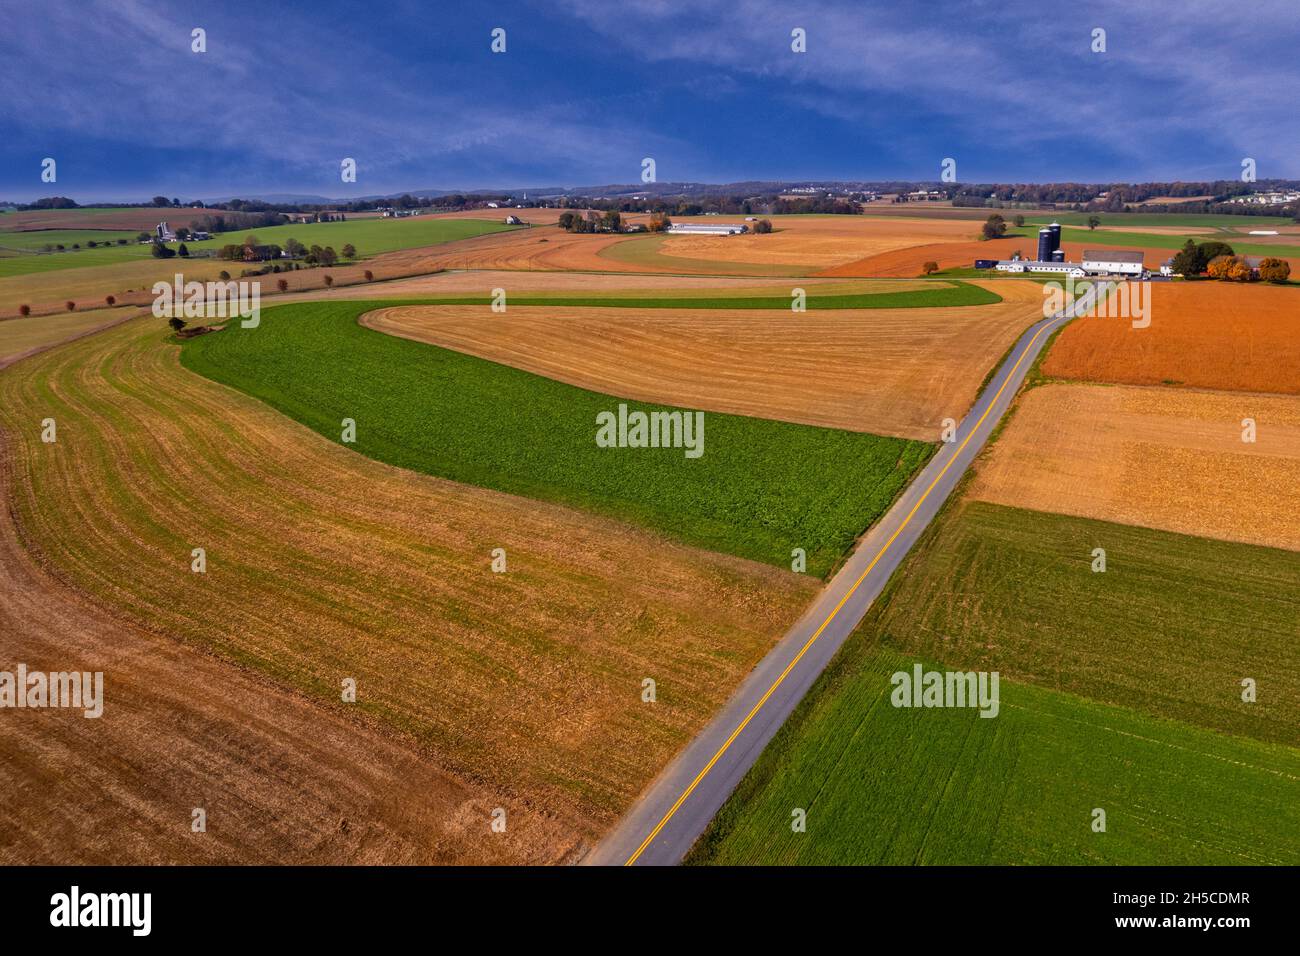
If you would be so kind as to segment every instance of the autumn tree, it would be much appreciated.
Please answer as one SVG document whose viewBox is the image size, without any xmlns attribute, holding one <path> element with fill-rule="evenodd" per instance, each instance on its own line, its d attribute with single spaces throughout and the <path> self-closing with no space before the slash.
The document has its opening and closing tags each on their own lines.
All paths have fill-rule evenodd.
<svg viewBox="0 0 1300 956">
<path fill-rule="evenodd" d="M 1290 272 L 1290 265 L 1286 260 L 1274 257 L 1268 257 L 1261 260 L 1258 271 L 1261 279 L 1272 283 L 1284 283 L 1289 280 Z"/>
<path fill-rule="evenodd" d="M 933 261 L 926 261 L 922 267 L 924 275 L 930 275 L 940 270 L 937 262 Z"/>
<path fill-rule="evenodd" d="M 1007 226 L 1005 221 L 1000 214 L 994 213 L 988 217 L 982 228 L 982 235 L 984 239 L 989 240 L 1000 238 L 1005 235 Z"/>
<path fill-rule="evenodd" d="M 1088 230 L 1095 230 L 1101 223 L 1101 218 L 1095 215 L 1090 215 L 1087 221 Z"/>
</svg>

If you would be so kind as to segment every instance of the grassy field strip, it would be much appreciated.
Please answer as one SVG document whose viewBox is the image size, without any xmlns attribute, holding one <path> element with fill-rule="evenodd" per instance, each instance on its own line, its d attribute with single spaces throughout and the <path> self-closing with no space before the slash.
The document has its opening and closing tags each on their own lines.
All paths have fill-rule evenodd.
<svg viewBox="0 0 1300 956">
<path fill-rule="evenodd" d="M 1300 746 L 1300 553 L 972 501 L 945 515 L 923 540 L 864 622 L 882 643 L 922 656 L 976 669 L 998 670 L 1006 676 L 1213 730 Z M 1240 682 L 1245 676 L 1256 678 L 1261 691 L 1256 704 L 1242 702 Z M 1107 572 L 1092 573 L 1092 551 L 1099 546 L 1106 550 Z"/>
<path fill-rule="evenodd" d="M 283 244 L 291 237 L 309 247 L 313 245 L 331 246 L 341 254 L 342 245 L 351 243 L 363 258 L 381 253 L 428 246 L 493 233 L 520 229 L 502 222 L 472 219 L 412 219 L 354 219 L 341 222 L 294 224 L 234 231 L 204 241 L 185 243 L 191 253 L 219 249 L 228 244 L 241 244 L 247 234 L 255 235 L 261 244 Z M 0 258 L 0 278 L 31 273 L 97 266 L 151 259 L 150 246 L 133 242 L 127 245 Z M 5 239 L 22 233 L 0 233 L 0 246 L 6 245 Z M 184 259 L 171 259 L 178 270 L 185 268 Z M 167 219 L 167 210 L 160 210 L 159 221 Z M 235 262 L 227 268 L 240 267 Z"/>
<path fill-rule="evenodd" d="M 1237 234 L 1191 235 L 1185 236 L 1150 233 L 1128 233 L 1116 231 L 1094 232 L 1083 228 L 1063 227 L 1062 232 L 1062 242 L 1081 243 L 1088 247 L 1115 247 L 1125 245 L 1154 248 L 1169 249 L 1171 255 L 1182 247 L 1189 237 L 1199 243 L 1211 240 L 1225 240 L 1237 255 L 1265 256 L 1300 258 L 1300 245 L 1291 245 L 1251 242 L 1249 236 Z"/>
<path fill-rule="evenodd" d="M 1066 226 L 1086 226 L 1090 216 L 1098 215 L 1104 226 L 1131 226 L 1152 227 L 1156 226 L 1221 228 L 1232 227 L 1248 229 L 1259 228 L 1263 229 L 1294 224 L 1290 217 L 1270 216 L 1251 216 L 1224 214 L 1171 213 L 1095 213 L 1063 211 L 1056 213 L 1027 215 L 1025 220 L 1028 225 L 1041 226 L 1056 222 Z M 1015 210 L 1003 210 L 1002 215 L 1009 220 Z"/>
<path fill-rule="evenodd" d="M 703 456 L 688 459 L 683 448 L 599 448 L 595 443 L 597 413 L 617 411 L 620 400 L 478 358 L 362 328 L 356 321 L 364 312 L 410 302 L 339 302 L 284 305 L 264 312 L 260 328 L 245 330 L 233 322 L 223 331 L 186 341 L 180 357 L 186 367 L 262 400 L 332 440 L 339 441 L 344 417 L 357 421 L 356 451 L 391 464 L 475 485 L 588 508 L 658 530 L 689 543 L 789 568 L 793 548 L 806 549 L 809 573 L 822 576 L 884 510 L 933 451 L 931 444 L 716 413 L 706 413 Z M 633 409 L 671 411 L 667 406 L 634 405 Z"/>
<path fill-rule="evenodd" d="M 891 706 L 889 674 L 911 668 L 916 658 L 872 645 L 868 634 L 857 634 L 767 749 L 697 846 L 688 862 L 732 865 L 789 864 L 1295 864 L 1300 861 L 1300 751 L 1284 746 L 1231 737 L 1034 686 L 1002 680 L 1000 715 L 986 720 L 970 709 L 908 709 Z M 792 832 L 791 813 L 797 807 L 807 812 L 807 833 Z M 1106 810 L 1106 833 L 1092 832 L 1093 808 Z"/>
</svg>

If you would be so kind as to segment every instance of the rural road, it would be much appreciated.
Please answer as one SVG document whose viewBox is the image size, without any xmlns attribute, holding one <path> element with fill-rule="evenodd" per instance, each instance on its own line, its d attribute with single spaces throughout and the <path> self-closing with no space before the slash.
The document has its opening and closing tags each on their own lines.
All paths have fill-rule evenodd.
<svg viewBox="0 0 1300 956">
<path fill-rule="evenodd" d="M 582 860 L 583 865 L 674 865 L 680 862 L 855 627 L 949 496 L 998 424 L 1051 333 L 1090 306 L 1095 290 L 1091 287 L 1070 307 L 1033 325 L 1022 335 L 958 427 L 954 442 L 945 443 L 880 521 L 864 537 L 805 614 L 753 670 L 726 705 L 702 732 L 665 768 L 609 835 Z"/>
</svg>

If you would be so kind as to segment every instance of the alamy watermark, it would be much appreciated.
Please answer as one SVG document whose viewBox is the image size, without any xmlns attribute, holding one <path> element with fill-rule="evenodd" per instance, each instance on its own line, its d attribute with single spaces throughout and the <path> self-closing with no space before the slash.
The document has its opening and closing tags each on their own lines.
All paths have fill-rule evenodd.
<svg viewBox="0 0 1300 956">
<path fill-rule="evenodd" d="M 995 718 L 999 711 L 999 672 L 926 671 L 918 662 L 911 671 L 897 671 L 891 677 L 891 704 L 897 708 L 979 708 L 981 718 Z"/>
<path fill-rule="evenodd" d="M 155 297 L 152 308 L 153 315 L 158 318 L 240 318 L 242 328 L 256 328 L 260 323 L 260 281 L 237 280 L 200 282 L 196 280 L 185 281 L 182 274 L 176 273 L 172 283 L 161 281 L 154 284 L 151 290 Z"/>
<path fill-rule="evenodd" d="M 103 672 L 55 672 L 29 671 L 25 663 L 18 663 L 16 672 L 0 671 L 0 708 L 31 709 L 65 708 L 83 710 L 84 718 L 93 719 L 101 717 L 103 712 Z"/>
<path fill-rule="evenodd" d="M 1145 329 L 1151 325 L 1151 295 L 1149 282 L 1081 279 L 1077 283 L 1075 275 L 1067 275 L 1063 284 L 1054 280 L 1043 283 L 1043 316 L 1049 318 L 1057 314 L 1073 303 L 1091 287 L 1095 297 L 1091 306 L 1084 314 L 1097 317 L 1130 319 L 1133 329 Z"/>
<path fill-rule="evenodd" d="M 629 411 L 626 403 L 620 403 L 617 412 L 601 411 L 596 416 L 597 431 L 595 436 L 596 446 L 603 448 L 684 448 L 685 457 L 691 459 L 698 458 L 704 453 L 704 413 L 700 411 Z"/>
</svg>

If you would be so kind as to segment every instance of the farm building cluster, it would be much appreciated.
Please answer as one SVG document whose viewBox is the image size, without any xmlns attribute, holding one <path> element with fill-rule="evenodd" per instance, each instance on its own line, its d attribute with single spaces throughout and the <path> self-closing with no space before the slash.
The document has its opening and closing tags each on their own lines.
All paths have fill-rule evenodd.
<svg viewBox="0 0 1300 956">
<path fill-rule="evenodd" d="M 1005 260 L 977 259 L 974 263 L 975 269 L 987 269 L 1016 274 L 1028 272 L 1056 273 L 1078 277 L 1089 275 L 1124 276 L 1141 277 L 1147 274 L 1141 250 L 1120 250 L 1114 249 L 1084 250 L 1081 263 L 1067 262 L 1061 244 L 1061 225 L 1055 222 L 1039 229 L 1036 259 L 1024 259 L 1017 255 Z"/>
</svg>

